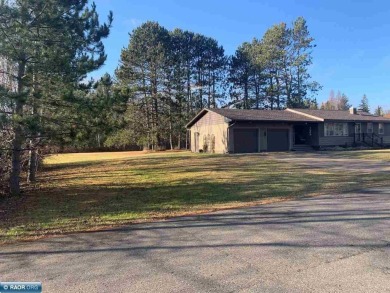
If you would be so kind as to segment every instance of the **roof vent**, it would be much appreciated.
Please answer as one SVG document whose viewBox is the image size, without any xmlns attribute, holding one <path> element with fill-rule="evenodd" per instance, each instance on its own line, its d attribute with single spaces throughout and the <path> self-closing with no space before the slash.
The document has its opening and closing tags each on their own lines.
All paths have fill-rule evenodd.
<svg viewBox="0 0 390 293">
<path fill-rule="evenodd" d="M 355 115 L 357 114 L 357 108 L 352 107 L 350 108 L 349 109 L 349 113 Z"/>
</svg>

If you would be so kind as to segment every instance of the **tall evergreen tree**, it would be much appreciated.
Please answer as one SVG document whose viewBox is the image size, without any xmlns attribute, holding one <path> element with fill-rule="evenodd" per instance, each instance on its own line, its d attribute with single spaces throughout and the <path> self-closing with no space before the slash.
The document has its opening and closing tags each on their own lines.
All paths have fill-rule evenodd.
<svg viewBox="0 0 390 293">
<path fill-rule="evenodd" d="M 10 177 L 10 194 L 17 195 L 20 191 L 21 154 L 25 148 L 30 148 L 29 179 L 34 181 L 35 173 L 36 139 L 44 136 L 53 135 L 53 133 L 45 134 L 54 120 L 52 116 L 65 111 L 63 102 L 70 102 L 74 97 L 72 90 L 85 76 L 89 72 L 100 67 L 106 59 L 102 39 L 108 36 L 112 18 L 111 12 L 107 24 L 100 25 L 95 5 L 88 6 L 88 0 L 69 1 L 49 0 L 23 0 L 19 1 L 0 1 L 0 55 L 15 67 L 15 71 L 5 73 L 12 77 L 16 84 L 14 92 L 1 97 L 10 106 L 12 115 L 8 117 L 13 133 L 13 139 L 10 147 L 12 154 L 12 165 Z M 46 112 L 50 113 L 48 119 L 43 122 L 43 117 Z"/>
<path fill-rule="evenodd" d="M 147 22 L 132 32 L 129 44 L 127 48 L 122 50 L 120 65 L 116 72 L 117 79 L 122 87 L 132 92 L 130 103 L 142 113 L 142 121 L 144 140 L 146 143 L 144 147 L 150 149 L 156 149 L 162 146 L 162 131 L 165 126 L 162 122 L 165 103 L 167 96 L 166 78 L 167 74 L 166 69 L 169 65 L 168 61 L 170 38 L 170 32 L 155 22 Z"/>
<path fill-rule="evenodd" d="M 236 51 L 234 56 L 230 59 L 229 68 L 229 74 L 228 81 L 230 84 L 230 98 L 232 99 L 232 103 L 238 108 L 249 109 L 253 106 L 250 100 L 250 81 L 253 71 L 253 65 L 250 56 L 250 43 L 243 43 Z"/>
<path fill-rule="evenodd" d="M 204 107 L 216 107 L 224 98 L 224 86 L 227 59 L 222 48 L 216 40 L 194 33 L 177 29 L 171 32 L 154 22 L 147 22 L 134 30 L 131 35 L 128 47 L 122 51 L 120 65 L 116 72 L 118 86 L 129 93 L 129 108 L 127 114 L 127 122 L 132 123 L 131 115 L 142 117 L 143 127 L 132 134 L 137 135 L 137 143 L 143 142 L 145 148 L 156 149 L 168 147 L 172 148 L 181 146 L 186 133 L 184 126 L 193 115 Z M 135 140 L 129 138 L 129 142 Z"/>
<path fill-rule="evenodd" d="M 308 71 L 309 66 L 312 64 L 312 48 L 316 47 L 313 43 L 315 39 L 310 36 L 306 21 L 303 17 L 298 17 L 296 21 L 293 23 L 293 27 L 291 31 L 292 37 L 292 52 L 293 50 L 292 59 L 292 96 L 288 102 L 288 107 L 304 107 L 310 100 L 309 93 L 316 93 L 321 87 L 317 82 L 311 81 L 311 77 Z"/>
<path fill-rule="evenodd" d="M 321 87 L 317 82 L 311 80 L 311 77 L 308 71 L 309 67 L 312 63 L 312 52 L 314 39 L 310 35 L 306 22 L 303 18 L 298 18 L 293 24 L 291 29 L 284 23 L 277 24 L 268 29 L 264 35 L 260 40 L 254 39 L 252 43 L 245 43 L 238 49 L 230 64 L 230 77 L 229 81 L 232 89 L 231 93 L 233 101 L 244 92 L 245 101 L 250 101 L 249 89 L 251 84 L 255 94 L 256 108 L 260 108 L 281 109 L 286 107 L 299 108 L 310 107 L 317 102 L 312 97 Z M 245 46 L 246 58 L 245 63 L 241 62 L 244 56 L 242 48 Z M 240 71 L 245 64 L 246 75 L 240 75 Z M 240 82 L 240 78 L 248 78 L 248 83 Z"/>
<path fill-rule="evenodd" d="M 359 105 L 359 109 L 364 112 L 370 113 L 370 111 L 368 99 L 366 95 L 367 94 L 364 94 Z"/>
<path fill-rule="evenodd" d="M 349 103 L 349 98 L 343 93 L 340 98 L 338 102 L 339 104 L 339 110 L 347 110 L 353 106 Z"/>
<path fill-rule="evenodd" d="M 383 116 L 384 114 L 383 108 L 380 106 L 378 106 L 375 110 L 374 115 L 379 116 Z"/>
</svg>

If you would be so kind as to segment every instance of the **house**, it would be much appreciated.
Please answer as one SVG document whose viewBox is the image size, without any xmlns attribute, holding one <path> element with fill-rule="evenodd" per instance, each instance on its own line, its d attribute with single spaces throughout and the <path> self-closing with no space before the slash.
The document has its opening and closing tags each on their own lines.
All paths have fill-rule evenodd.
<svg viewBox="0 0 390 293">
<path fill-rule="evenodd" d="M 359 112 L 354 107 L 347 111 L 298 109 L 274 110 L 211 109 L 202 109 L 186 126 L 190 132 L 191 142 L 191 151 L 196 152 L 229 153 L 249 153 L 267 151 L 282 151 L 318 149 L 331 146 L 355 146 L 359 145 L 380 146 L 390 146 L 390 119 Z"/>
</svg>

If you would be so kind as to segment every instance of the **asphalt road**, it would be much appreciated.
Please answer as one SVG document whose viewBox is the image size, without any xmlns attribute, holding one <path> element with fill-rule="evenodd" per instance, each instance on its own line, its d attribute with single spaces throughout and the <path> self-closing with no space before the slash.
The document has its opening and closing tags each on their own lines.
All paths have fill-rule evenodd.
<svg viewBox="0 0 390 293">
<path fill-rule="evenodd" d="M 0 281 L 43 281 L 43 292 L 355 292 L 390 292 L 390 189 L 376 189 L 354 194 L 324 196 L 214 213 L 200 216 L 176 218 L 164 222 L 134 225 L 121 229 L 99 232 L 77 234 L 0 247 Z"/>
</svg>

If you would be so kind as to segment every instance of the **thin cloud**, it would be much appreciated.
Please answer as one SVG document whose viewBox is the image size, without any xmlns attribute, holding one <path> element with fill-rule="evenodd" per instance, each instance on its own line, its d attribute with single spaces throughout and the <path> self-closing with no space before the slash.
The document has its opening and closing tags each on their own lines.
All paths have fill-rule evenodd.
<svg viewBox="0 0 390 293">
<path fill-rule="evenodd" d="M 142 24 L 142 21 L 140 19 L 134 18 L 129 18 L 131 19 L 127 19 L 123 20 L 123 25 L 132 27 L 133 28 L 134 28 Z"/>
</svg>

